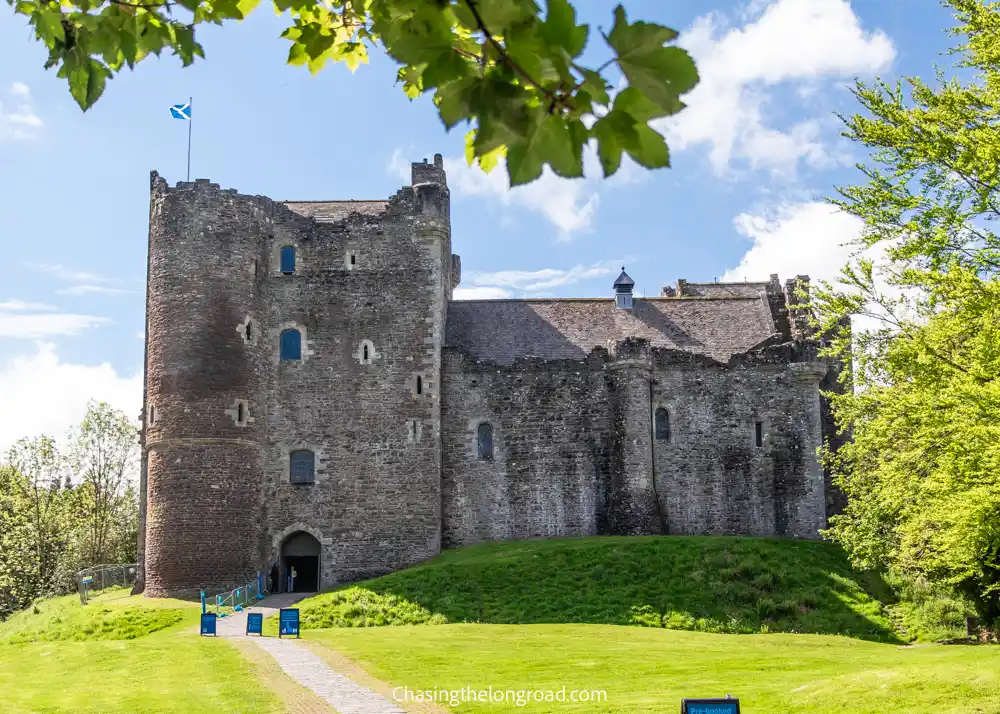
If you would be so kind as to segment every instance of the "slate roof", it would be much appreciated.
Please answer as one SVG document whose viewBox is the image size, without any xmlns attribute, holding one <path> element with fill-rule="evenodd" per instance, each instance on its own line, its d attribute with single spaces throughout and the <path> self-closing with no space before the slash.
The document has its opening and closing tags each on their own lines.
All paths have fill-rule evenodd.
<svg viewBox="0 0 1000 714">
<path fill-rule="evenodd" d="M 617 341 L 627 337 L 646 338 L 653 346 L 667 347 L 705 355 L 722 362 L 759 344 L 778 332 L 765 298 L 758 296 L 753 298 L 712 299 L 708 298 L 635 298 L 633 311 L 616 308 L 614 299 L 460 300 L 449 302 L 445 344 L 474 359 L 508 365 L 521 356 L 548 359 L 583 359 L 596 347 L 611 347 Z"/>
<path fill-rule="evenodd" d="M 356 212 L 366 215 L 377 215 L 382 213 L 388 208 L 389 200 L 340 200 L 338 201 L 288 201 L 282 202 L 286 207 L 302 216 L 312 218 L 321 223 L 334 223 L 343 220 L 352 212 Z"/>
</svg>

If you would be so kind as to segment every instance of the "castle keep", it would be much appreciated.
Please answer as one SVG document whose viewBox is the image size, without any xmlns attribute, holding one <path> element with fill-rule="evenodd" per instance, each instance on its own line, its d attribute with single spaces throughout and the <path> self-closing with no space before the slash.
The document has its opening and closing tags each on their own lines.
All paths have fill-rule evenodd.
<svg viewBox="0 0 1000 714">
<path fill-rule="evenodd" d="M 310 590 L 406 568 L 450 547 L 488 540 L 607 534 L 729 534 L 816 537 L 835 501 L 815 452 L 833 428 L 820 389 L 835 388 L 837 366 L 816 358 L 818 345 L 796 305 L 809 279 L 730 284 L 677 283 L 653 298 L 636 298 L 625 270 L 602 298 L 454 301 L 462 264 L 452 252 L 449 193 L 440 155 L 412 166 L 412 184 L 385 201 L 282 202 L 237 193 L 200 180 L 171 187 L 154 172 L 151 181 L 144 410 L 141 549 L 146 593 L 156 596 L 238 585 L 260 571 L 297 569 L 295 589 Z"/>
</svg>

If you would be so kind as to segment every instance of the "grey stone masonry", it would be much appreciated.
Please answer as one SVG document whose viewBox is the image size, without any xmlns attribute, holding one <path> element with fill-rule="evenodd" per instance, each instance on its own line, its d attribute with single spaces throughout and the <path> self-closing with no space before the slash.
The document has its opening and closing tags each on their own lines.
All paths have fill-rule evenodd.
<svg viewBox="0 0 1000 714">
<path fill-rule="evenodd" d="M 151 183 L 140 545 L 146 591 L 153 596 L 232 587 L 299 557 L 318 557 L 317 588 L 387 573 L 428 559 L 444 548 L 481 541 L 600 534 L 746 534 L 813 538 L 842 503 L 815 454 L 822 443 L 839 444 L 821 388 L 834 389 L 841 366 L 816 357 L 819 340 L 808 325 L 808 277 L 752 283 L 677 283 L 654 298 L 633 298 L 627 274 L 602 298 L 464 301 L 451 299 L 461 279 L 461 259 L 452 253 L 449 188 L 441 157 L 412 165 L 412 183 L 385 200 L 280 202 L 236 193 L 203 180 L 171 186 L 153 172 Z"/>
</svg>

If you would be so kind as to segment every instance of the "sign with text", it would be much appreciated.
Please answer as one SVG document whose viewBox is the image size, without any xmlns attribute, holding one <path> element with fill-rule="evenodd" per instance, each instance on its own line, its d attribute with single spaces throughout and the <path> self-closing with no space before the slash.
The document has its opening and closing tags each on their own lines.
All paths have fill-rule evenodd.
<svg viewBox="0 0 1000 714">
<path fill-rule="evenodd" d="M 284 635 L 294 635 L 299 638 L 299 610 L 296 608 L 280 609 L 279 614 L 279 638 Z"/>
<path fill-rule="evenodd" d="M 253 634 L 253 633 L 262 635 L 263 613 L 248 613 L 247 618 L 247 625 L 246 634 Z"/>
<path fill-rule="evenodd" d="M 739 699 L 727 698 L 725 699 L 682 699 L 682 705 L 681 714 L 740 714 Z"/>
<path fill-rule="evenodd" d="M 200 635 L 216 635 L 216 621 L 217 617 L 216 613 L 202 613 L 201 616 Z"/>
</svg>

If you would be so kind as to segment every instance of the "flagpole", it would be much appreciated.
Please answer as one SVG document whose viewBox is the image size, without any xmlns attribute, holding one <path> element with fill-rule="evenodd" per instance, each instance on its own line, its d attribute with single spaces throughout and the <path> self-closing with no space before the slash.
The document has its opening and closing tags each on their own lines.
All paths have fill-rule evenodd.
<svg viewBox="0 0 1000 714">
<path fill-rule="evenodd" d="M 191 97 L 188 104 L 189 116 L 188 122 L 189 124 L 188 149 L 187 158 L 187 181 L 190 182 L 191 149 L 191 142 L 193 118 L 193 109 L 192 105 L 193 97 Z"/>
</svg>

